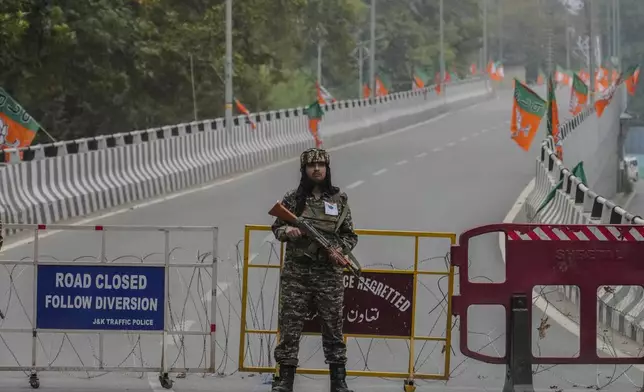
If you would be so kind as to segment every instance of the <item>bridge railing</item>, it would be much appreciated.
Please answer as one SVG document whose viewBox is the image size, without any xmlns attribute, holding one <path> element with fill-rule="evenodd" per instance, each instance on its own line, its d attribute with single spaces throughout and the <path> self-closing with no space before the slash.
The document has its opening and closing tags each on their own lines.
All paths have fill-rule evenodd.
<svg viewBox="0 0 644 392">
<path fill-rule="evenodd" d="M 607 188 L 598 177 L 607 174 L 601 164 L 608 166 L 613 176 L 609 181 L 617 183 L 616 176 L 620 175 L 619 165 L 603 160 L 591 166 L 586 186 L 556 155 L 552 137 L 547 137 L 542 144 L 540 154 L 536 161 L 535 187 L 524 204 L 524 211 L 528 222 L 549 224 L 602 225 L 627 224 L 644 225 L 644 219 L 629 212 L 594 189 L 592 183 L 598 183 Z M 625 108 L 625 85 L 620 85 L 610 105 L 605 109 L 600 122 L 593 107 L 589 107 L 578 116 L 562 126 L 564 141 L 564 160 L 570 164 L 575 164 L 579 161 L 567 159 L 568 155 L 576 155 L 576 159 L 582 160 L 597 154 L 600 148 L 616 149 L 605 154 L 611 154 L 618 160 L 618 139 L 625 136 L 605 127 L 619 124 L 621 115 Z M 623 335 L 640 343 L 644 343 L 644 324 L 639 320 L 642 312 L 635 314 L 625 309 L 643 309 L 644 289 L 640 286 L 617 286 L 603 288 L 597 293 L 598 321 Z M 559 286 L 559 290 L 573 303 L 579 304 L 580 296 L 579 289 L 571 286 Z M 590 130 L 581 126 L 589 122 L 596 122 L 593 127 L 601 129 Z M 602 233 L 598 231 L 596 240 L 605 240 Z M 575 146 L 578 151 L 570 153 L 569 145 Z M 641 238 L 624 238 L 624 240 L 641 241 Z M 554 197 L 546 203 L 554 190 Z"/>
<path fill-rule="evenodd" d="M 223 118 L 132 132 L 37 146 L 26 149 L 5 151 L 11 156 L 10 163 L 0 167 L 0 218 L 6 223 L 52 223 L 187 188 L 237 173 L 244 172 L 297 156 L 305 149 L 315 145 L 304 107 L 254 114 L 255 128 L 243 117 L 236 117 L 232 132 L 226 131 Z M 325 106 L 326 113 L 320 125 L 320 134 L 327 148 L 381 134 L 425 121 L 443 112 L 476 103 L 491 95 L 490 83 L 482 76 L 448 84 L 439 96 L 433 86 L 421 90 L 396 93 L 369 100 L 341 101 Z"/>
<path fill-rule="evenodd" d="M 440 96 L 436 94 L 434 85 L 422 89 L 398 92 L 379 97 L 363 99 L 339 101 L 321 106 L 325 113 L 322 132 L 336 130 L 350 129 L 366 118 L 376 123 L 393 111 L 413 112 L 424 107 L 427 103 L 444 101 L 446 96 L 454 96 L 468 91 L 475 84 L 484 80 L 482 76 L 478 76 L 448 83 L 447 93 Z M 7 164 L 87 152 L 198 133 L 204 131 L 225 129 L 225 118 L 218 118 L 132 131 L 77 139 L 4 150 L 5 158 L 0 154 L 0 162 L 5 159 Z M 306 107 L 297 107 L 272 111 L 252 113 L 249 118 L 259 127 L 272 130 L 280 127 L 294 119 L 306 120 Z M 240 129 L 245 130 L 250 127 L 249 119 L 244 115 L 233 116 L 233 134 L 238 136 Z M 235 143 L 240 141 L 233 136 L 231 142 Z"/>
</svg>

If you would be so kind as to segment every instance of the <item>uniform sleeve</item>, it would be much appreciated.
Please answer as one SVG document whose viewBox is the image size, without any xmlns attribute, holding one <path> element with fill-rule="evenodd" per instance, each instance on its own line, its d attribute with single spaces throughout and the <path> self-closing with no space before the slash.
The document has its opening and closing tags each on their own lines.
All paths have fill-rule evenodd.
<svg viewBox="0 0 644 392">
<path fill-rule="evenodd" d="M 339 229 L 338 230 L 338 235 L 342 244 L 341 245 L 344 254 L 348 254 L 350 252 L 354 249 L 358 242 L 358 237 L 354 230 L 354 226 L 350 207 L 348 203 L 348 198 L 346 194 L 342 194 L 343 206 L 347 211 L 346 216 Z"/>
<path fill-rule="evenodd" d="M 288 226 L 288 223 L 278 218 L 277 217 L 271 227 L 273 233 L 278 241 L 284 242 L 288 240 L 288 238 L 285 233 Z M 285 194 L 282 200 L 282 204 L 290 211 L 294 213 L 295 209 L 296 202 L 295 197 L 295 191 L 290 191 Z"/>
</svg>

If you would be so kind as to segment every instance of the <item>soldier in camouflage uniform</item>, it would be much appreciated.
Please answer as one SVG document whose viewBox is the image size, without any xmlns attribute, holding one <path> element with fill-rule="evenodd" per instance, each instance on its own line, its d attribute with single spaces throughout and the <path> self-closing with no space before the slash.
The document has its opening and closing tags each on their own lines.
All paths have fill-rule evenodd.
<svg viewBox="0 0 644 392">
<path fill-rule="evenodd" d="M 274 356 L 280 367 L 280 379 L 273 387 L 272 392 L 292 392 L 296 366 L 297 368 L 300 337 L 310 303 L 315 306 L 322 327 L 323 349 L 326 361 L 330 368 L 331 392 L 352 392 L 346 385 L 346 347 L 342 335 L 344 287 L 342 275 L 343 268 L 297 228 L 290 226 L 277 218 L 271 229 L 278 240 L 287 243 L 284 264 L 280 280 L 280 299 L 279 322 L 280 342 L 275 349 Z M 301 178 L 298 189 L 287 192 L 281 203 L 291 212 L 308 220 L 335 245 L 345 256 L 356 246 L 358 238 L 354 231 L 347 195 L 331 184 L 330 157 L 326 151 L 319 149 L 309 149 L 300 156 Z"/>
</svg>

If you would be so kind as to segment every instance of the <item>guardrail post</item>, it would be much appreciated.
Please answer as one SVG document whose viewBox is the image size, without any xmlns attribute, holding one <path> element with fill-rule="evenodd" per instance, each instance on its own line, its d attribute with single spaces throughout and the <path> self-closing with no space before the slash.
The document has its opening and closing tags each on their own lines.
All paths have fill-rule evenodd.
<svg viewBox="0 0 644 392">
<path fill-rule="evenodd" d="M 508 328 L 506 350 L 508 350 L 508 359 L 505 384 L 502 392 L 534 392 L 532 369 L 531 336 L 531 323 L 530 310 L 531 302 L 525 294 L 514 294 L 511 299 L 511 312 L 507 324 Z"/>
</svg>

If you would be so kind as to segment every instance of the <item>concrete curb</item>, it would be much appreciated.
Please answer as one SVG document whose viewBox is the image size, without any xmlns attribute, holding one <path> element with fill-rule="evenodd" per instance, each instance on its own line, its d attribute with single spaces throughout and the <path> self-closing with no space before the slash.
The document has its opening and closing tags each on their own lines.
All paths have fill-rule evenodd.
<svg viewBox="0 0 644 392">
<path fill-rule="evenodd" d="M 37 224 L 48 224 L 77 218 L 192 188 L 224 178 L 238 175 L 298 156 L 305 149 L 316 145 L 308 129 L 307 117 L 301 109 L 287 109 L 274 116 L 268 115 L 253 128 L 248 124 L 238 123 L 231 133 L 227 132 L 220 119 L 194 124 L 186 124 L 149 131 L 147 140 L 143 141 L 140 134 L 127 145 L 124 136 L 112 135 L 115 145 L 108 145 L 104 137 L 96 150 L 70 153 L 62 146 L 57 156 L 8 164 L 0 170 L 0 218 L 4 223 Z M 430 88 L 420 91 L 400 93 L 378 99 L 376 103 L 356 102 L 339 102 L 324 120 L 320 131 L 326 149 L 389 133 L 483 101 L 492 96 L 484 81 L 479 79 L 450 84 L 440 97 Z M 6 233 L 8 238 L 16 234 L 14 228 Z M 88 145 L 86 140 L 76 142 Z"/>
</svg>

